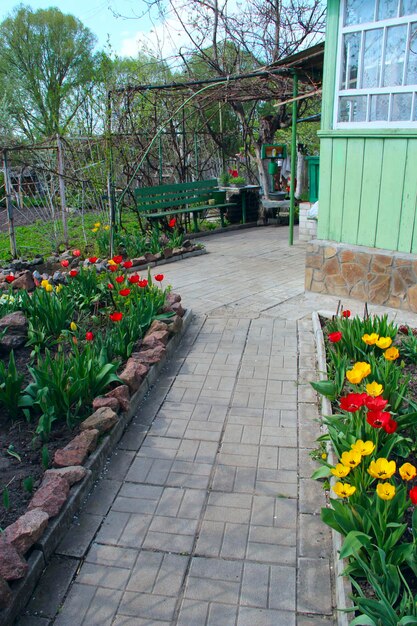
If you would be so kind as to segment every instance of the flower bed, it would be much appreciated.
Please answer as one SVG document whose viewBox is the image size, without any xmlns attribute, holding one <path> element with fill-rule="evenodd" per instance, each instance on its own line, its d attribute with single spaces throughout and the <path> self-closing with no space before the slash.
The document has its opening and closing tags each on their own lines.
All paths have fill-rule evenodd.
<svg viewBox="0 0 417 626">
<path fill-rule="evenodd" d="M 129 273 L 132 263 L 117 256 L 107 262 L 108 272 L 96 272 L 96 258 L 90 258 L 88 265 L 69 271 L 65 284 L 56 285 L 45 278 L 31 295 L 22 289 L 3 295 L 0 307 L 0 348 L 10 354 L 0 365 L 0 415 L 3 442 L 15 441 L 7 446 L 2 461 L 2 534 L 0 548 L 0 608 L 12 600 L 6 581 L 20 580 L 28 571 L 27 558 L 33 545 L 39 541 L 50 518 L 56 518 L 72 493 L 72 486 L 92 474 L 84 466 L 98 445 L 99 458 L 108 451 L 103 438 L 110 432 L 120 435 L 127 416 L 131 415 L 131 398 L 150 385 L 148 372 L 164 358 L 169 337 L 180 330 L 184 313 L 178 296 L 163 286 L 164 274 L 141 276 Z M 15 278 L 10 274 L 8 283 L 13 284 Z M 74 250 L 74 257 L 79 258 L 79 250 Z M 22 347 L 29 345 L 32 351 Z"/>
<path fill-rule="evenodd" d="M 414 507 L 417 502 L 415 443 L 417 420 L 415 387 L 410 384 L 417 360 L 417 340 L 407 327 L 398 328 L 384 317 L 351 318 L 348 310 L 323 323 L 327 354 L 328 379 L 311 385 L 332 402 L 333 413 L 322 418 L 328 432 L 319 439 L 320 446 L 314 455 L 321 465 L 312 477 L 329 481 L 332 486 L 328 507 L 322 509 L 322 520 L 343 537 L 339 557 L 344 560 L 344 575 L 352 582 L 355 617 L 350 624 L 356 625 L 387 626 L 417 624 L 416 586 L 417 564 L 416 556 L 417 514 Z M 325 445 L 330 445 L 329 455 Z"/>
</svg>

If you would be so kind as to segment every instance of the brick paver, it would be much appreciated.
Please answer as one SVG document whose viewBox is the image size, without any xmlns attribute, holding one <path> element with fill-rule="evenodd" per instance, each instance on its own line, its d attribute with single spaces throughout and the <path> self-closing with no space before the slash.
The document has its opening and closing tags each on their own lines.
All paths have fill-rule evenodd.
<svg viewBox="0 0 417 626">
<path fill-rule="evenodd" d="M 309 479 L 314 465 L 309 455 L 318 434 L 318 405 L 308 381 L 315 378 L 315 349 L 310 317 L 312 309 L 333 307 L 338 300 L 303 294 L 304 270 L 304 246 L 298 243 L 290 249 L 286 243 L 287 229 L 266 228 L 221 235 L 205 240 L 210 254 L 165 267 L 164 272 L 196 316 L 178 353 L 139 410 L 107 466 L 102 479 L 58 549 L 56 558 L 79 560 L 79 569 L 58 614 L 55 608 L 40 610 L 39 595 L 45 591 L 42 580 L 23 620 L 42 626 L 46 623 L 58 626 L 160 626 L 334 626 L 336 620 L 332 593 L 330 532 L 318 519 L 324 496 L 320 486 Z M 363 305 L 348 303 L 354 311 Z M 68 578 L 68 566 L 60 576 Z"/>
</svg>

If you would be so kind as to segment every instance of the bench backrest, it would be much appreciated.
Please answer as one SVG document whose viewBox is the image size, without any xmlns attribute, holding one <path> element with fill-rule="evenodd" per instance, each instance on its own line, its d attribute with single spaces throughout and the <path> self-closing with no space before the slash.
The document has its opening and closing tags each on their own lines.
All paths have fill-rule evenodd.
<svg viewBox="0 0 417 626">
<path fill-rule="evenodd" d="M 135 189 L 136 209 L 141 212 L 152 210 L 166 209 L 201 202 L 205 202 L 211 198 L 218 185 L 217 179 L 210 179 L 210 180 L 182 183 Z"/>
</svg>

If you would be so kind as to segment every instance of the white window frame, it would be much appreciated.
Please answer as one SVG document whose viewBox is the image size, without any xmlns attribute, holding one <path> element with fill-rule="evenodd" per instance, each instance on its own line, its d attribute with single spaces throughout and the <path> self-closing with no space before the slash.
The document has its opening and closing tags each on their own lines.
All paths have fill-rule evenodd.
<svg viewBox="0 0 417 626">
<path fill-rule="evenodd" d="M 417 13 L 410 15 L 346 26 L 343 25 L 345 16 L 346 0 L 341 0 L 341 8 L 339 21 L 338 46 L 336 64 L 336 81 L 333 124 L 334 129 L 387 128 L 410 128 L 417 129 L 417 120 L 412 121 L 413 114 L 417 107 L 417 74 L 415 84 L 405 85 L 369 88 L 341 89 L 342 81 L 343 47 L 343 38 L 345 34 L 354 33 L 359 33 L 361 38 L 358 63 L 358 78 L 362 77 L 363 53 L 363 46 L 365 31 L 383 28 L 383 48 L 381 60 L 381 65 L 383 69 L 387 28 L 392 26 L 407 25 L 407 39 L 404 59 L 403 82 L 407 65 L 410 37 L 411 23 L 417 22 Z M 412 93 L 412 99 L 410 119 L 406 121 L 395 121 L 383 120 L 373 121 L 369 120 L 372 95 L 389 95 L 388 119 L 390 117 L 393 95 L 401 93 Z M 339 106 L 340 98 L 347 96 L 367 96 L 366 113 L 367 120 L 359 122 L 350 121 L 346 122 L 338 121 Z M 377 12 L 378 0 L 375 0 L 375 16 Z"/>
</svg>

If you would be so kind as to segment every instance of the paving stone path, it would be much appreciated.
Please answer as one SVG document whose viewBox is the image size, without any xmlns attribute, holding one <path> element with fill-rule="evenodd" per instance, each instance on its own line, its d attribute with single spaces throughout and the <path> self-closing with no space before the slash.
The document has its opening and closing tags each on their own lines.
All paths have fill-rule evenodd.
<svg viewBox="0 0 417 626">
<path fill-rule="evenodd" d="M 325 501 L 321 486 L 309 479 L 314 466 L 309 454 L 319 433 L 317 400 L 308 382 L 315 378 L 315 351 L 310 312 L 316 308 L 334 307 L 337 299 L 303 295 L 304 247 L 299 243 L 289 248 L 286 228 L 264 228 L 217 235 L 205 241 L 210 254 L 164 267 L 165 275 L 196 315 L 178 353 L 138 411 L 86 505 L 57 550 L 18 626 L 271 626 L 335 626 L 330 533 L 320 522 L 319 512 Z"/>
</svg>

